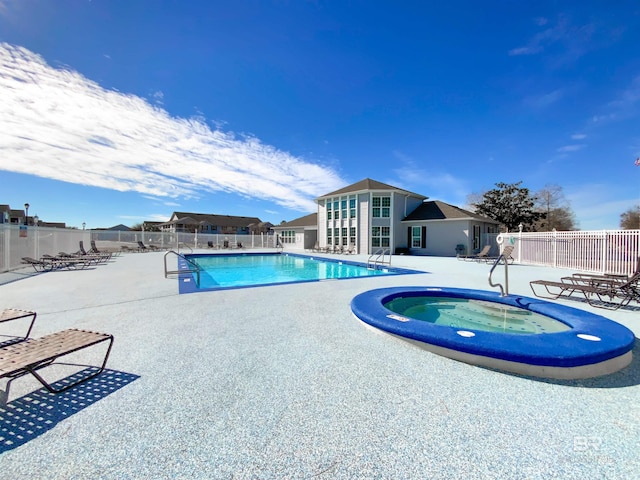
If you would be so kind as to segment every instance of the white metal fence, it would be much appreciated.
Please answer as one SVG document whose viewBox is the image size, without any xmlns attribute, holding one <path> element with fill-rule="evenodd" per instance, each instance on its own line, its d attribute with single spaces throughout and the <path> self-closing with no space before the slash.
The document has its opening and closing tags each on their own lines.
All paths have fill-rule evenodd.
<svg viewBox="0 0 640 480">
<path fill-rule="evenodd" d="M 0 273 L 23 267 L 22 258 L 27 257 L 38 259 L 44 254 L 56 255 L 60 252 L 73 253 L 79 251 L 79 242 L 83 241 L 86 250 L 90 249 L 90 240 L 95 240 L 97 248 L 111 251 L 138 250 L 138 240 L 148 247 L 152 246 L 164 249 L 236 248 L 239 244 L 244 248 L 275 248 L 275 236 L 266 234 L 237 235 L 151 232 L 131 231 L 98 231 L 52 228 L 8 224 L 0 224 Z"/>
</svg>

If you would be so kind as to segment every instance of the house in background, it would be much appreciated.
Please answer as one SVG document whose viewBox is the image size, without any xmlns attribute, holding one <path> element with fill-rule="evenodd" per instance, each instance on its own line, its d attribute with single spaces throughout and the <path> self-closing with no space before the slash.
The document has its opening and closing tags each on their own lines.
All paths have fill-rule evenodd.
<svg viewBox="0 0 640 480">
<path fill-rule="evenodd" d="M 274 232 L 278 235 L 280 243 L 286 248 L 290 247 L 307 250 L 313 249 L 317 241 L 318 224 L 317 223 L 318 214 L 314 213 L 273 227 Z"/>
<path fill-rule="evenodd" d="M 9 204 L 0 204 L 0 224 L 5 224 L 24 225 L 35 226 L 36 224 L 41 227 L 60 228 L 66 228 L 66 224 L 63 222 L 45 222 L 39 219 L 37 215 L 31 216 L 27 216 L 27 211 L 20 209 L 11 209 Z"/>
<path fill-rule="evenodd" d="M 478 252 L 481 248 L 482 237 L 486 234 L 499 233 L 499 222 L 463 209 L 440 201 L 425 201 L 401 221 L 406 228 L 407 244 L 411 254 L 424 255 L 449 256 Z"/>
<path fill-rule="evenodd" d="M 428 197 L 367 178 L 361 181 L 317 198 L 318 212 L 274 227 L 285 249 L 300 250 L 312 248 L 317 240 L 319 248 L 341 246 L 346 249 L 353 244 L 357 253 L 368 255 L 385 248 L 392 253 L 406 253 L 421 255 L 454 256 L 458 253 L 468 253 L 479 250 L 482 234 L 497 233 L 499 225 L 496 221 L 439 201 L 427 201 Z M 313 240 L 314 225 L 317 236 Z"/>
<path fill-rule="evenodd" d="M 252 233 L 252 225 L 265 224 L 257 217 L 232 216 L 226 215 L 208 214 L 185 212 L 174 212 L 168 222 L 158 224 L 158 228 L 164 232 L 168 232 L 177 233 L 181 232 L 192 233 L 196 230 L 200 233 L 209 234 L 248 234 Z"/>
</svg>

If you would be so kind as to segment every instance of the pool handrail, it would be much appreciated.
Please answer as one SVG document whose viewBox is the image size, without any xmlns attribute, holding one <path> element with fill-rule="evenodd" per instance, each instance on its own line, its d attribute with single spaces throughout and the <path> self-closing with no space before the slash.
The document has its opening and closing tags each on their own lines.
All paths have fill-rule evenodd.
<svg viewBox="0 0 640 480">
<path fill-rule="evenodd" d="M 390 250 L 382 248 L 377 250 L 377 251 L 370 255 L 367 261 L 367 268 L 370 268 L 374 270 L 378 270 L 378 265 L 385 265 L 391 266 L 391 259 Z M 385 258 L 388 253 L 389 257 L 385 262 Z"/>
<path fill-rule="evenodd" d="M 508 272 L 508 260 L 502 252 L 497 258 L 492 266 L 488 275 L 488 282 L 491 287 L 499 287 L 501 293 L 499 294 L 503 297 L 509 295 Z M 504 259 L 505 275 L 505 287 L 500 283 L 493 284 L 492 280 L 492 274 L 495 269 L 499 264 L 501 259 Z"/>
<path fill-rule="evenodd" d="M 199 287 L 200 283 L 200 273 L 201 269 L 199 265 L 192 260 L 186 257 L 182 254 L 173 250 L 170 250 L 165 253 L 164 258 L 164 266 L 165 278 L 168 278 L 169 275 L 178 275 L 188 273 L 196 273 L 196 283 Z M 170 271 L 167 266 L 167 257 L 169 254 L 173 254 L 186 262 L 190 267 L 186 269 Z"/>
</svg>

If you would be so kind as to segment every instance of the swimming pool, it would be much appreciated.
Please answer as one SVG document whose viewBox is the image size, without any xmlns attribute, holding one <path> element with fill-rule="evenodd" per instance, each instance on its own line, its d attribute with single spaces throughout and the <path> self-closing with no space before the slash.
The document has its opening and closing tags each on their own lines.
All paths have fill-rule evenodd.
<svg viewBox="0 0 640 480">
<path fill-rule="evenodd" d="M 496 292 L 445 287 L 390 287 L 368 291 L 358 295 L 351 302 L 352 313 L 367 325 L 437 354 L 472 364 L 526 375 L 562 379 L 586 378 L 608 374 L 629 366 L 636 335 L 624 326 L 599 315 L 562 305 L 518 295 L 501 296 Z"/>
<path fill-rule="evenodd" d="M 243 288 L 294 283 L 349 279 L 366 277 L 419 273 L 425 273 L 420 271 L 388 267 L 375 269 L 367 268 L 366 264 L 340 259 L 331 259 L 288 253 L 243 253 L 239 254 L 193 254 L 184 256 L 201 268 L 199 285 L 191 273 L 181 275 L 179 284 L 181 293 L 237 288 Z"/>
</svg>

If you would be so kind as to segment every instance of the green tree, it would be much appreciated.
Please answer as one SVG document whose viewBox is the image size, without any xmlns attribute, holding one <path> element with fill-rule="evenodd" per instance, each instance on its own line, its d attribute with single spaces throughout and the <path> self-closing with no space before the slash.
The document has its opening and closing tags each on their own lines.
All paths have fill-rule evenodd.
<svg viewBox="0 0 640 480">
<path fill-rule="evenodd" d="M 640 229 L 640 205 L 631 208 L 625 212 L 621 214 L 620 225 L 621 228 L 626 230 L 629 229 Z"/>
<path fill-rule="evenodd" d="M 532 229 L 539 220 L 545 217 L 545 213 L 537 210 L 535 203 L 536 199 L 530 195 L 529 189 L 520 186 L 522 181 L 513 184 L 501 183 L 496 183 L 496 189 L 490 190 L 484 193 L 482 197 L 482 201 L 473 205 L 476 213 L 493 219 L 499 222 L 509 231 L 516 230 L 521 223 L 525 229 Z"/>
</svg>

